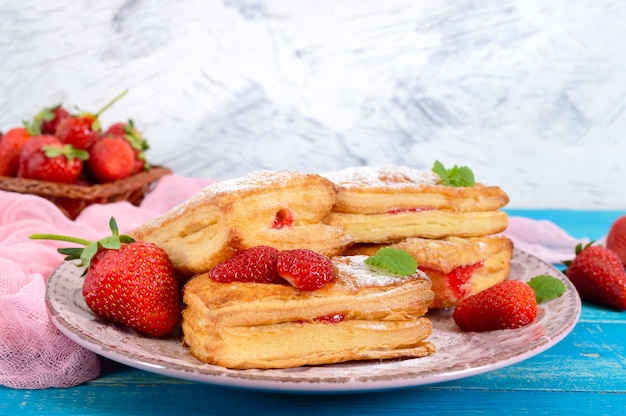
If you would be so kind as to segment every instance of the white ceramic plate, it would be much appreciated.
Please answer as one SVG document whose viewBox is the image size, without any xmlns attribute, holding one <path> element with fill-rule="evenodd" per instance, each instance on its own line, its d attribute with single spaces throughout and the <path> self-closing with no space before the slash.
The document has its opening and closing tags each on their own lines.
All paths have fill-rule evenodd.
<svg viewBox="0 0 626 416">
<path fill-rule="evenodd" d="M 549 264 L 525 252 L 515 249 L 513 257 L 510 278 L 526 281 L 539 274 L 548 274 L 560 279 L 566 284 L 566 292 L 562 297 L 540 305 L 537 319 L 531 324 L 520 329 L 494 331 L 486 333 L 463 333 L 456 326 L 449 311 L 431 311 L 428 315 L 434 326 L 433 335 L 428 339 L 436 345 L 437 351 L 434 355 L 423 358 L 400 360 L 356 362 L 275 370 L 232 370 L 199 362 L 182 346 L 179 332 L 165 339 L 148 338 L 128 329 L 108 323 L 96 317 L 85 304 L 81 294 L 82 270 L 71 263 L 63 263 L 53 273 L 47 283 L 46 301 L 52 321 L 65 335 L 86 348 L 102 356 L 133 367 L 177 378 L 226 386 L 269 391 L 322 393 L 359 392 L 411 387 L 458 379 L 494 370 L 522 361 L 538 354 L 555 345 L 573 329 L 581 313 L 581 302 L 573 286 L 562 273 Z"/>
</svg>

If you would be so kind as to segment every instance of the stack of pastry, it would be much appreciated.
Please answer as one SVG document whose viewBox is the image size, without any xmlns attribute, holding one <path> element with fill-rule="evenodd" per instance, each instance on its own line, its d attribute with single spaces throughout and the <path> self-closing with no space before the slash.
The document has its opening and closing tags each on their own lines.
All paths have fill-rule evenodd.
<svg viewBox="0 0 626 416">
<path fill-rule="evenodd" d="M 330 257 L 341 253 L 354 242 L 341 226 L 325 224 L 321 221 L 330 211 L 336 200 L 336 191 L 332 182 L 318 175 L 283 171 L 257 171 L 239 178 L 213 183 L 191 198 L 168 212 L 146 223 L 131 233 L 136 239 L 153 242 L 165 250 L 178 271 L 189 276 L 206 272 L 221 262 L 234 256 L 237 251 L 259 245 L 268 245 L 281 250 L 297 248 L 307 248 Z"/>
<path fill-rule="evenodd" d="M 237 369 L 258 368 L 280 368 L 333 363 L 354 360 L 373 360 L 395 358 L 423 357 L 436 351 L 434 345 L 426 340 L 432 333 L 432 323 L 424 316 L 434 296 L 429 279 L 419 271 L 409 278 L 374 270 L 363 262 L 366 256 L 333 257 L 336 278 L 318 291 L 300 291 L 286 284 L 235 282 L 226 284 L 213 281 L 207 273 L 194 277 L 184 288 L 183 339 L 194 356 L 204 362 Z"/>
<path fill-rule="evenodd" d="M 177 270 L 190 278 L 184 289 L 183 336 L 192 353 L 202 361 L 233 368 L 277 368 L 358 360 L 425 356 L 435 351 L 427 340 L 433 328 L 424 315 L 428 308 L 452 306 L 461 298 L 503 280 L 508 274 L 512 246 L 507 238 L 491 236 L 507 228 L 507 216 L 500 210 L 509 200 L 500 188 L 481 185 L 463 188 L 444 187 L 435 174 L 400 167 L 384 168 L 363 167 L 324 175 L 279 171 L 258 171 L 239 178 L 212 184 L 180 205 L 143 225 L 131 233 L 136 239 L 154 242 L 167 252 Z M 286 284 L 238 282 L 224 283 L 210 279 L 210 270 L 244 249 L 262 245 L 288 250 L 305 248 L 332 258 L 336 278 L 324 288 L 310 292 L 298 290 Z M 411 252 L 421 268 L 413 276 L 400 278 L 373 269 L 364 263 L 365 255 L 372 255 L 381 247 L 388 245 Z"/>
<path fill-rule="evenodd" d="M 375 167 L 367 166 L 328 173 L 323 175 L 335 183 L 337 190 L 337 200 L 332 210 L 323 220 L 326 224 L 343 228 L 357 243 L 346 254 L 372 254 L 381 246 L 391 246 L 406 250 L 413 254 L 421 268 L 433 280 L 433 289 L 436 295 L 431 308 L 455 307 L 459 300 L 508 278 L 513 243 L 504 236 L 493 236 L 505 230 L 508 223 L 507 214 L 500 209 L 508 203 L 508 197 L 502 188 L 480 184 L 464 187 L 453 187 L 442 184 L 441 177 L 430 171 L 422 171 L 400 166 Z"/>
<path fill-rule="evenodd" d="M 429 279 L 420 270 L 410 277 L 401 277 L 372 268 L 364 263 L 365 256 L 339 257 L 354 241 L 341 226 L 325 224 L 322 220 L 336 203 L 336 188 L 331 181 L 318 175 L 279 171 L 260 171 L 240 178 L 213 184 L 169 212 L 141 226 L 132 233 L 135 238 L 155 242 L 169 254 L 177 270 L 192 277 L 184 287 L 183 340 L 194 356 L 205 362 L 232 368 L 279 368 L 347 361 L 425 356 L 434 352 L 434 346 L 426 340 L 432 331 L 432 324 L 424 316 L 434 296 Z M 210 276 L 210 269 L 244 249 L 264 245 L 283 250 L 305 248 L 333 258 L 335 279 L 318 291 L 301 291 L 287 284 L 237 281 L 228 283 L 214 281 Z"/>
</svg>

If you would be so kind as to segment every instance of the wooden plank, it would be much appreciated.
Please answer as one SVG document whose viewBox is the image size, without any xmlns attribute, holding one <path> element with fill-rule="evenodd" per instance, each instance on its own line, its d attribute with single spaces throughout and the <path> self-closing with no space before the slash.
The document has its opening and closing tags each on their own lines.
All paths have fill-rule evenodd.
<svg viewBox="0 0 626 416">
<path fill-rule="evenodd" d="M 626 395 L 621 392 L 581 391 L 560 391 L 537 389 L 507 390 L 496 384 L 482 388 L 470 386 L 440 386 L 354 395 L 293 395 L 252 392 L 201 385 L 176 384 L 147 384 L 129 387 L 122 385 L 93 385 L 64 390 L 20 391 L 7 391 L 0 407 L 1 414 L 40 415 L 81 415 L 85 414 L 104 415 L 192 415 L 196 414 L 243 415 L 333 415 L 379 415 L 387 413 L 396 416 L 423 414 L 446 415 L 479 413 L 516 415 L 520 414 L 621 415 L 626 404 Z"/>
</svg>

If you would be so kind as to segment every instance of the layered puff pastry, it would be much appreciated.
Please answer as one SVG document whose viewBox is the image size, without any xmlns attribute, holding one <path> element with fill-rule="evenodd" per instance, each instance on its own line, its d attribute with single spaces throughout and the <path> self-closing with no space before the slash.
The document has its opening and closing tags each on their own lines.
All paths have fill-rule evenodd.
<svg viewBox="0 0 626 416">
<path fill-rule="evenodd" d="M 475 294 L 508 278 L 513 249 L 513 243 L 506 236 L 464 237 L 447 237 L 440 239 L 408 238 L 386 246 L 409 251 L 417 261 L 419 270 L 423 271 L 432 280 L 432 289 L 435 295 L 433 301 L 429 306 L 431 309 L 452 307 L 457 305 L 463 298 Z M 383 245 L 369 244 L 359 244 L 348 249 L 347 254 L 373 255 Z"/>
<path fill-rule="evenodd" d="M 430 171 L 423 171 L 401 166 L 386 166 L 382 167 L 362 166 L 323 174 L 335 184 L 337 189 L 337 199 L 332 210 L 323 220 L 326 224 L 342 227 L 358 242 L 373 243 L 385 243 L 409 237 L 438 238 L 449 236 L 469 237 L 495 234 L 504 231 L 508 224 L 508 215 L 501 210 L 509 201 L 507 194 L 499 187 L 480 184 L 468 187 L 453 187 L 442 184 L 439 176 Z"/>
<path fill-rule="evenodd" d="M 259 245 L 267 245 L 282 250 L 298 248 L 307 248 L 328 256 L 338 255 L 354 241 L 345 232 L 343 227 L 321 223 L 321 219 L 329 213 L 336 200 L 336 191 L 333 183 L 319 175 L 287 171 L 258 171 L 238 178 L 214 183 L 173 209 L 141 226 L 130 233 L 135 239 L 153 242 L 166 250 L 178 272 L 190 276 L 205 272 L 221 262 L 231 257 L 239 250 Z"/>
<path fill-rule="evenodd" d="M 426 340 L 432 333 L 432 324 L 424 315 L 434 296 L 429 278 L 419 270 L 414 276 L 402 277 L 373 269 L 364 263 L 366 256 L 338 256 L 333 259 L 336 279 L 319 290 L 310 292 L 300 291 L 288 285 L 243 282 L 221 283 L 211 280 L 207 273 L 192 278 L 184 287 L 183 298 L 186 306 L 183 312 L 183 340 L 193 355 L 203 362 L 236 369 L 263 368 L 285 368 L 298 366 L 327 364 L 355 360 L 372 360 L 411 357 L 422 357 L 433 353 L 436 347 Z"/>
</svg>

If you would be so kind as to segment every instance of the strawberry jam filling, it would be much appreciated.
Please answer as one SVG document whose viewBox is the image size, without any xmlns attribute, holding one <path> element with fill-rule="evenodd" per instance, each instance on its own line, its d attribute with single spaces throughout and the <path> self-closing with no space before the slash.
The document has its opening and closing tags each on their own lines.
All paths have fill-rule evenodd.
<svg viewBox="0 0 626 416">
<path fill-rule="evenodd" d="M 477 263 L 460 266 L 453 269 L 446 275 L 448 282 L 448 286 L 456 298 L 462 298 L 469 294 L 465 286 L 472 276 L 475 270 L 483 266 L 484 262 L 482 261 Z M 421 270 L 428 273 L 428 269 L 420 267 Z"/>
<path fill-rule="evenodd" d="M 327 323 L 339 323 L 345 320 L 345 316 L 340 314 L 332 314 L 334 315 L 329 315 L 316 318 L 315 317 L 315 321 Z"/>
<path fill-rule="evenodd" d="M 434 208 L 430 207 L 415 207 L 413 208 L 397 208 L 389 210 L 387 213 L 393 215 L 403 213 L 412 213 L 426 211 L 434 210 Z"/>
<path fill-rule="evenodd" d="M 293 213 L 291 210 L 283 208 L 278 211 L 275 216 L 273 223 L 272 228 L 276 229 L 280 229 L 292 226 L 294 218 L 293 217 Z"/>
<path fill-rule="evenodd" d="M 474 264 L 460 266 L 454 269 L 447 274 L 449 284 L 454 293 L 460 298 L 466 296 L 466 290 L 463 289 L 463 287 L 469 280 L 476 269 L 481 268 L 484 262 L 479 262 Z"/>
<path fill-rule="evenodd" d="M 333 314 L 331 315 L 321 316 L 313 319 L 314 322 L 319 322 L 333 324 L 340 323 L 344 321 L 345 320 L 345 316 L 341 314 Z M 306 323 L 304 321 L 300 320 L 295 322 L 302 324 Z"/>
</svg>

